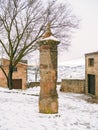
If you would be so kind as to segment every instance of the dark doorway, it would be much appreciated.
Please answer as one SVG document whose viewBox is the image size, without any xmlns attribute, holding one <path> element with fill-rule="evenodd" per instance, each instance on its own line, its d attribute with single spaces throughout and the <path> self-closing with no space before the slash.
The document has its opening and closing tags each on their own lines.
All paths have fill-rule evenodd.
<svg viewBox="0 0 98 130">
<path fill-rule="evenodd" d="M 22 79 L 13 79 L 13 89 L 22 89 Z"/>
<path fill-rule="evenodd" d="M 95 75 L 88 74 L 88 93 L 95 95 Z"/>
</svg>

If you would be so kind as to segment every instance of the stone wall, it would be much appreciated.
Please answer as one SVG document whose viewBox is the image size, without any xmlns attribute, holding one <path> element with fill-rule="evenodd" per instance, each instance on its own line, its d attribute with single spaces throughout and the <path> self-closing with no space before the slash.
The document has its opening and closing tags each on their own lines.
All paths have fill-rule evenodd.
<svg viewBox="0 0 98 130">
<path fill-rule="evenodd" d="M 27 84 L 28 89 L 29 88 L 31 88 L 35 87 L 40 86 L 40 82 L 31 82 Z"/>
<path fill-rule="evenodd" d="M 85 80 L 79 79 L 63 79 L 61 83 L 61 86 L 60 91 L 64 92 L 68 92 L 79 93 L 84 93 L 84 88 Z"/>
<path fill-rule="evenodd" d="M 32 88 L 35 87 L 40 86 L 40 82 L 29 82 L 27 85 L 28 88 Z M 61 82 L 57 82 L 56 85 L 61 85 Z"/>
<path fill-rule="evenodd" d="M 98 99 L 98 52 L 91 52 L 93 53 L 89 53 L 85 54 L 85 65 L 86 63 L 85 68 L 85 92 L 86 94 L 91 96 L 97 99 Z M 89 76 L 95 76 L 95 79 L 92 81 L 90 78 L 89 80 Z M 95 91 L 94 93 L 92 92 Z"/>
</svg>

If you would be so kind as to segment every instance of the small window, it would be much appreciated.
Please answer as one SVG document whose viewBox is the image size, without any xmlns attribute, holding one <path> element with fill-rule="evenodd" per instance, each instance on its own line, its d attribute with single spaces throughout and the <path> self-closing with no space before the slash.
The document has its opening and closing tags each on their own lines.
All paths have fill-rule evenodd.
<svg viewBox="0 0 98 130">
<path fill-rule="evenodd" d="M 88 61 L 88 65 L 90 66 L 94 66 L 94 58 L 89 58 Z"/>
<path fill-rule="evenodd" d="M 17 67 L 14 67 L 13 70 L 13 72 L 17 72 Z"/>
</svg>

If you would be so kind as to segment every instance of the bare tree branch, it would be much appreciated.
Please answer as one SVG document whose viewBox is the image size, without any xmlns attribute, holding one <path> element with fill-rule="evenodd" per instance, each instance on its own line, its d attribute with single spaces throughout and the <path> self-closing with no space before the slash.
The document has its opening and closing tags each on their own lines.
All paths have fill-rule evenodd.
<svg viewBox="0 0 98 130">
<path fill-rule="evenodd" d="M 75 16 L 72 15 L 72 11 L 68 4 L 59 4 L 58 5 L 57 0 L 51 0 L 47 1 L 45 7 L 42 0 L 0 0 L 0 46 L 2 46 L 5 52 L 5 54 L 9 60 L 9 73 L 7 79 L 11 78 L 13 71 L 13 67 L 14 67 L 20 62 L 22 58 L 38 48 L 38 42 L 37 44 L 38 39 L 42 36 L 45 30 L 47 23 L 51 22 L 51 28 L 54 36 L 58 37 L 61 41 L 61 46 L 68 48 L 72 34 L 73 29 L 76 29 L 78 25 L 78 21 Z"/>
</svg>

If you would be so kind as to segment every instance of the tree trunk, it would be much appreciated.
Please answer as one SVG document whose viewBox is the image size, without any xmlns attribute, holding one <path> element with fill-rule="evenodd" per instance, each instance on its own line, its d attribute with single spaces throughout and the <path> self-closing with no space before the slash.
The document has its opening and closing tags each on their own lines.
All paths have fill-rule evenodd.
<svg viewBox="0 0 98 130">
<path fill-rule="evenodd" d="M 9 89 L 13 89 L 13 87 L 12 77 L 13 73 L 13 65 L 10 64 L 9 67 L 8 80 L 7 85 L 8 83 L 8 87 Z"/>
</svg>

